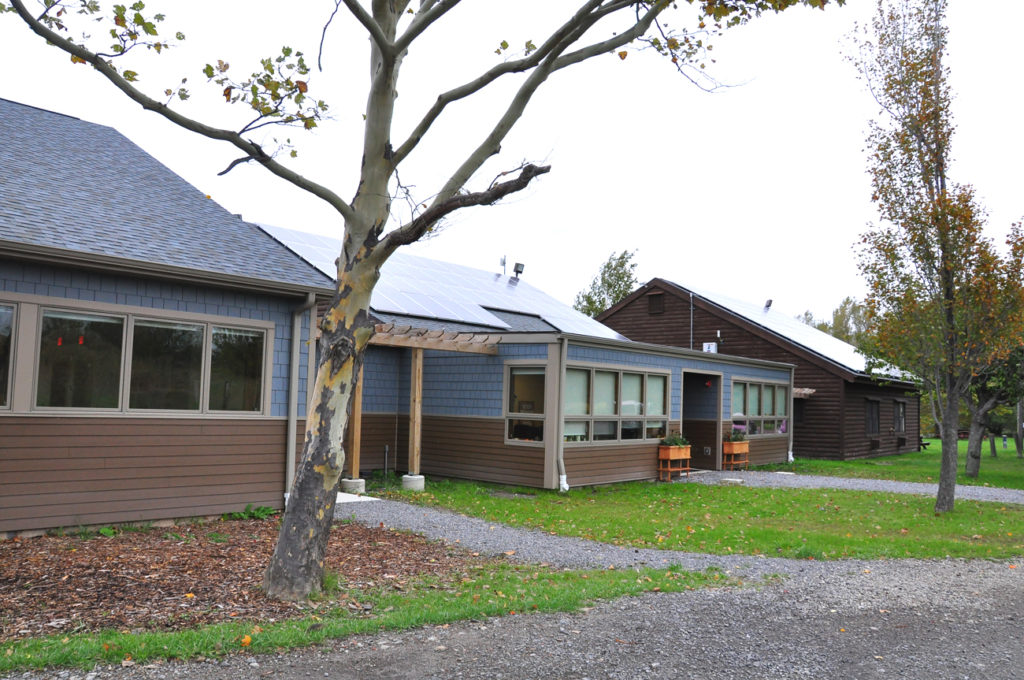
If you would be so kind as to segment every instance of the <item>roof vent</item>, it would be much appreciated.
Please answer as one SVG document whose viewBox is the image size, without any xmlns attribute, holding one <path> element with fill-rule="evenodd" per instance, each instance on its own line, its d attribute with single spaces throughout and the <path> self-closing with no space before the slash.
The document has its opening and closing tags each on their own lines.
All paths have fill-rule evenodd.
<svg viewBox="0 0 1024 680">
<path fill-rule="evenodd" d="M 763 312 L 767 313 L 770 309 L 772 305 L 773 301 L 772 299 L 768 299 L 765 304 Z"/>
</svg>

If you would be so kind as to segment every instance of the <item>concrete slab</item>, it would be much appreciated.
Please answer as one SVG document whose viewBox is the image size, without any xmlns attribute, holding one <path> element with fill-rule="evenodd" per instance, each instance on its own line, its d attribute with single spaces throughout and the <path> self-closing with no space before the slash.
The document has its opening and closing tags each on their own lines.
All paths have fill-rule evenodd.
<svg viewBox="0 0 1024 680">
<path fill-rule="evenodd" d="M 372 501 L 376 501 L 380 499 L 374 497 L 363 495 L 359 495 L 347 493 L 342 493 L 338 492 L 336 502 L 338 504 L 353 502 Z"/>
</svg>

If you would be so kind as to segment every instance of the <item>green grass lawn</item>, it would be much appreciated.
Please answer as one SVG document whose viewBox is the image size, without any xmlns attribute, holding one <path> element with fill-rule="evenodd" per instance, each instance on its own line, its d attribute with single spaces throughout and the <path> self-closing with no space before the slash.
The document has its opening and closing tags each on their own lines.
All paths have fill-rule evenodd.
<svg viewBox="0 0 1024 680">
<path fill-rule="evenodd" d="M 758 488 L 637 482 L 571 490 L 567 493 L 534 489 L 520 489 L 454 480 L 429 480 L 425 492 L 387 492 L 414 503 L 448 508 L 486 520 L 619 545 L 725 554 L 745 554 L 814 559 L 863 558 L 1003 558 L 1024 555 L 1024 506 L 957 500 L 955 512 L 938 516 L 933 512 L 934 497 L 838 490 Z"/>
<path fill-rule="evenodd" d="M 354 614 L 343 606 L 321 610 L 315 615 L 284 621 L 244 621 L 204 626 L 179 632 L 117 631 L 53 636 L 0 644 L 0 675 L 29 668 L 66 667 L 92 668 L 97 664 L 143 664 L 165 659 L 214 658 L 236 653 L 272 653 L 350 635 L 449 623 L 454 621 L 540 612 L 575 611 L 594 602 L 653 591 L 670 592 L 740 583 L 714 569 L 696 573 L 667 569 L 564 571 L 544 567 L 506 565 L 487 565 L 456 584 L 412 583 L 406 591 L 347 592 L 348 601 L 357 598 L 362 613 Z"/>
<path fill-rule="evenodd" d="M 925 439 L 931 445 L 924 451 L 868 459 L 844 461 L 798 458 L 792 463 L 763 466 L 755 468 L 761 470 L 780 470 L 806 474 L 930 483 L 938 483 L 941 453 L 941 442 L 936 439 Z M 1001 440 L 997 441 L 997 458 L 990 457 L 988 441 L 983 445 L 979 476 L 975 479 L 964 476 L 964 468 L 966 457 L 966 440 L 960 440 L 959 445 L 957 483 L 967 485 L 984 485 L 1003 488 L 1024 489 L 1024 459 L 1017 458 L 1012 438 L 1003 450 Z"/>
</svg>

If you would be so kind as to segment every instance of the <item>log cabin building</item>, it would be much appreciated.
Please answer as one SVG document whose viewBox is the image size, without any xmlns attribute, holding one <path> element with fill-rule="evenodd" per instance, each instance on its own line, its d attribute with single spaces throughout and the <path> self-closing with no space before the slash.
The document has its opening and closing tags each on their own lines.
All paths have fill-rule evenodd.
<svg viewBox="0 0 1024 680">
<path fill-rule="evenodd" d="M 899 376 L 868 374 L 864 357 L 851 345 L 770 307 L 771 300 L 756 304 L 732 299 L 699 288 L 687 287 L 657 277 L 597 316 L 598 320 L 633 340 L 794 364 L 793 411 L 793 455 L 844 460 L 917 450 L 920 440 L 920 394 L 915 384 Z M 732 419 L 739 421 L 750 419 L 749 437 L 753 443 L 766 434 L 758 428 L 756 416 L 768 407 L 763 395 L 755 389 L 734 386 Z"/>
</svg>

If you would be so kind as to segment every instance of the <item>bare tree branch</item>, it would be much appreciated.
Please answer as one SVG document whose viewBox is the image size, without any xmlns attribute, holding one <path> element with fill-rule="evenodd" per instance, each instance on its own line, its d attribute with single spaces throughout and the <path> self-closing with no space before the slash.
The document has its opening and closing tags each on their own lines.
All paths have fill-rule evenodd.
<svg viewBox="0 0 1024 680">
<path fill-rule="evenodd" d="M 432 1 L 429 6 L 421 7 L 410 25 L 395 43 L 395 50 L 399 53 L 403 52 L 410 46 L 412 42 L 436 21 L 449 11 L 459 4 L 462 0 L 441 0 L 440 5 Z"/>
<path fill-rule="evenodd" d="M 155 112 L 178 126 L 211 139 L 228 142 L 245 153 L 247 157 L 258 161 L 271 172 L 294 185 L 315 195 L 328 203 L 347 219 L 353 212 L 349 205 L 336 194 L 325 187 L 306 178 L 278 163 L 257 144 L 241 136 L 238 132 L 209 126 L 188 117 L 151 98 L 122 77 L 110 63 L 86 48 L 65 38 L 44 25 L 29 13 L 22 0 L 11 0 L 11 4 L 22 19 L 32 31 L 60 49 L 90 64 L 102 75 L 131 99 L 147 110 Z"/>
<path fill-rule="evenodd" d="M 323 49 L 327 31 L 337 13 L 340 6 L 340 0 L 335 0 L 335 7 L 327 21 L 323 27 L 318 52 L 318 56 L 317 61 L 318 69 L 321 73 L 323 71 L 322 64 L 322 59 Z"/>
<path fill-rule="evenodd" d="M 341 0 L 358 22 L 365 28 L 384 59 L 390 63 L 394 58 L 396 52 L 394 46 L 384 33 L 377 21 L 364 9 L 358 0 Z"/>
<path fill-rule="evenodd" d="M 491 185 L 486 191 L 457 194 L 443 201 L 435 203 L 420 215 L 407 224 L 389 233 L 383 240 L 374 257 L 379 257 L 382 262 L 397 248 L 414 242 L 424 235 L 427 230 L 447 215 L 461 208 L 493 204 L 508 195 L 525 189 L 534 178 L 550 171 L 550 166 L 537 166 L 528 163 L 522 167 L 518 176 L 514 179 Z"/>
</svg>

